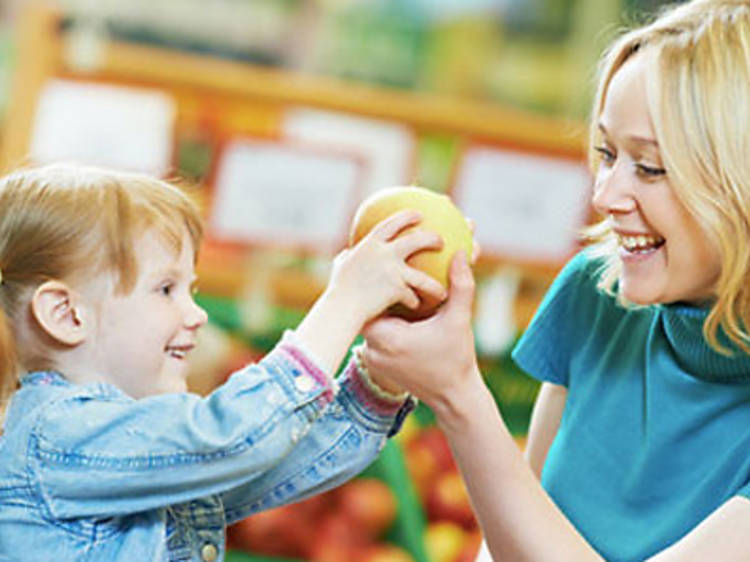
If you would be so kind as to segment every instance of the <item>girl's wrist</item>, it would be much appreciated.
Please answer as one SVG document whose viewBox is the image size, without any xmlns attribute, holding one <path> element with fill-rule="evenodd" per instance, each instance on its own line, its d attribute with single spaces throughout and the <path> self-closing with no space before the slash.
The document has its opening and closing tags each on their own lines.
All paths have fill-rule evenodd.
<svg viewBox="0 0 750 562">
<path fill-rule="evenodd" d="M 359 333 L 364 325 L 369 319 L 362 306 L 362 302 L 366 300 L 366 297 L 356 294 L 356 291 L 351 291 L 340 285 L 329 285 L 322 294 L 319 300 L 327 309 L 335 311 L 341 314 L 345 314 L 348 319 L 349 324 L 354 331 L 355 335 Z"/>
</svg>

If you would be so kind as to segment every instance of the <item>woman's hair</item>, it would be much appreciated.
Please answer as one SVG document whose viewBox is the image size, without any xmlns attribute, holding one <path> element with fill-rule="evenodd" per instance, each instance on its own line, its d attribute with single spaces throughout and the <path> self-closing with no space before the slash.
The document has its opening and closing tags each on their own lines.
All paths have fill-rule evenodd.
<svg viewBox="0 0 750 562">
<path fill-rule="evenodd" d="M 133 243 L 148 230 L 154 229 L 167 245 L 179 253 L 186 231 L 197 253 L 202 237 L 202 224 L 198 209 L 186 194 L 172 184 L 148 176 L 73 165 L 55 165 L 20 170 L 0 178 L 0 420 L 9 395 L 17 386 L 17 374 L 20 363 L 26 368 L 50 368 L 42 352 L 32 351 L 32 357 L 26 357 L 27 350 L 19 350 L 15 341 L 35 289 L 47 280 L 77 282 L 106 271 L 114 272 L 117 280 L 116 291 L 125 295 L 132 289 L 139 273 Z"/>
<path fill-rule="evenodd" d="M 590 130 L 589 163 L 595 175 L 601 157 L 593 148 L 598 145 L 600 133 L 597 126 L 613 76 L 632 55 L 647 48 L 655 62 L 647 84 L 648 102 L 662 159 L 673 189 L 688 211 L 697 219 L 720 253 L 721 271 L 715 290 L 716 295 L 703 327 L 704 336 L 712 347 L 723 353 L 731 351 L 719 343 L 719 327 L 743 352 L 750 353 L 750 161 L 747 153 L 750 142 L 750 0 L 694 0 L 665 11 L 650 24 L 623 34 L 603 56 L 599 71 L 599 83 L 593 107 Z M 589 237 L 597 241 L 594 252 L 606 258 L 599 286 L 611 292 L 620 273 L 614 235 L 605 219 L 588 230 Z"/>
</svg>

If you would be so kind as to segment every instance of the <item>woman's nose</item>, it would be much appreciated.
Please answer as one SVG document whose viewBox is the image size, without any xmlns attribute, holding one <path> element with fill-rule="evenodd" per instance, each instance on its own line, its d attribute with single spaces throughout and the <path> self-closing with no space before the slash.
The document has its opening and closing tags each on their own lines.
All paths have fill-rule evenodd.
<svg viewBox="0 0 750 562">
<path fill-rule="evenodd" d="M 618 162 L 612 167 L 604 170 L 600 170 L 595 179 L 592 202 L 595 209 L 603 215 L 630 213 L 637 208 L 636 199 L 632 187 L 632 179 L 627 176 L 626 169 Z"/>
</svg>

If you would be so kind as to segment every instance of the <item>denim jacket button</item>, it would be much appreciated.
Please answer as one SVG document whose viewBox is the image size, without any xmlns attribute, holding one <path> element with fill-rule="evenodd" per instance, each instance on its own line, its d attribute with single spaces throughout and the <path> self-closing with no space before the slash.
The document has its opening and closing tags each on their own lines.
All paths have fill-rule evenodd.
<svg viewBox="0 0 750 562">
<path fill-rule="evenodd" d="M 311 376 L 307 375 L 299 375 L 295 380 L 295 385 L 297 389 L 301 392 L 307 392 L 313 389 L 315 385 L 315 380 Z"/>
<path fill-rule="evenodd" d="M 201 552 L 201 559 L 206 562 L 212 562 L 216 560 L 218 556 L 218 549 L 213 543 L 207 543 L 202 546 Z"/>
</svg>

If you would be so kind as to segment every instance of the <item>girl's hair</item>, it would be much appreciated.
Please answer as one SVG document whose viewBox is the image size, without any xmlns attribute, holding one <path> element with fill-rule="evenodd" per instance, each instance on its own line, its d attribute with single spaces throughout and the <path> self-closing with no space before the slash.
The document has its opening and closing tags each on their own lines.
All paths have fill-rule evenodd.
<svg viewBox="0 0 750 562">
<path fill-rule="evenodd" d="M 186 194 L 172 184 L 145 175 L 63 164 L 18 170 L 0 180 L 0 421 L 9 395 L 16 387 L 19 366 L 36 369 L 50 368 L 42 350 L 17 349 L 16 334 L 27 316 L 30 299 L 36 287 L 48 280 L 79 281 L 108 270 L 117 274 L 116 292 L 126 294 L 132 289 L 138 276 L 138 266 L 134 252 L 134 241 L 148 230 L 155 229 L 165 243 L 179 254 L 185 232 L 189 235 L 196 253 L 202 238 L 202 225 L 199 210 Z"/>
<path fill-rule="evenodd" d="M 648 102 L 662 159 L 673 189 L 686 208 L 699 222 L 719 250 L 722 266 L 715 290 L 716 296 L 703 327 L 704 336 L 711 346 L 722 353 L 730 354 L 730 349 L 718 342 L 719 327 L 744 353 L 750 353 L 750 161 L 747 154 L 750 136 L 750 0 L 694 0 L 666 10 L 650 24 L 622 35 L 603 56 L 599 71 L 599 84 L 593 107 L 590 130 L 589 163 L 594 175 L 600 163 L 600 156 L 595 150 L 601 137 L 597 124 L 605 103 L 608 88 L 614 75 L 632 55 L 645 48 L 654 56 L 655 64 L 647 84 Z M 596 243 L 594 253 L 606 257 L 599 284 L 601 288 L 612 291 L 620 272 L 614 235 L 606 219 L 589 229 L 588 234 Z"/>
</svg>

